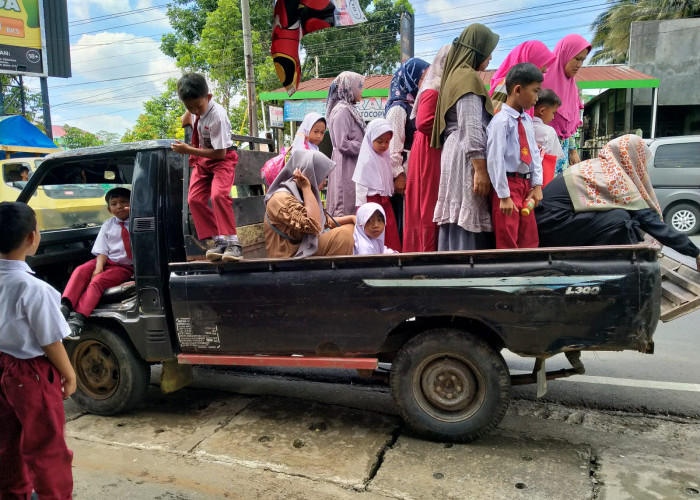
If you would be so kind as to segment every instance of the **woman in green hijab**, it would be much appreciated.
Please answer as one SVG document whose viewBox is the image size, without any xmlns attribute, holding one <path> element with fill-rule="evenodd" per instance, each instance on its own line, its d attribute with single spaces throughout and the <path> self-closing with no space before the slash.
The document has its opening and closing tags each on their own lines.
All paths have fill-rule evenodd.
<svg viewBox="0 0 700 500">
<path fill-rule="evenodd" d="M 486 69 L 500 37 L 482 24 L 472 24 L 464 30 L 460 36 L 453 41 L 442 77 L 431 141 L 431 147 L 442 148 L 440 184 L 434 218 L 439 227 L 438 251 L 494 248 L 494 243 L 489 200 L 490 182 L 486 166 L 486 128 L 493 115 L 493 108 L 485 86 L 477 72 Z"/>
</svg>

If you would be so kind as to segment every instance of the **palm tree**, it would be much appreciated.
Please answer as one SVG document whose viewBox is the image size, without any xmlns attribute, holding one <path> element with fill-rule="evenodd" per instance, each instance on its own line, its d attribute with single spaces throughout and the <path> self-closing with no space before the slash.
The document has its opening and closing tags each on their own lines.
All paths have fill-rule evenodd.
<svg viewBox="0 0 700 500">
<path fill-rule="evenodd" d="M 631 23 L 637 21 L 643 21 L 686 18 L 700 15 L 700 0 L 607 0 L 613 5 L 598 16 L 592 25 L 594 32 L 592 43 L 595 52 L 590 62 L 626 63 L 628 59 L 629 41 Z"/>
</svg>

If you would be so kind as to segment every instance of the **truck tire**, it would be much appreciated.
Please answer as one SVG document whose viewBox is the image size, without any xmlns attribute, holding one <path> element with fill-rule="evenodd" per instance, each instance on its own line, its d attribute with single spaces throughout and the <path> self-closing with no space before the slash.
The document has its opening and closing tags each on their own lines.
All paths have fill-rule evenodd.
<svg viewBox="0 0 700 500">
<path fill-rule="evenodd" d="M 403 420 L 417 435 L 432 440 L 452 442 L 469 442 L 488 434 L 501 420 L 505 414 L 510 400 L 510 375 L 506 364 L 500 353 L 479 338 L 464 331 L 446 328 L 427 331 L 411 339 L 399 350 L 392 364 L 390 382 L 392 396 Z"/>
<path fill-rule="evenodd" d="M 673 229 L 689 236 L 694 234 L 700 230 L 700 210 L 696 205 L 683 203 L 683 204 L 674 205 L 666 212 L 665 220 Z"/>
<path fill-rule="evenodd" d="M 78 341 L 67 341 L 68 353 L 77 377 L 77 389 L 72 398 L 81 407 L 91 413 L 101 415 L 112 415 L 130 410 L 143 400 L 150 381 L 150 365 L 140 358 L 129 344 L 119 335 L 105 328 L 86 326 Z"/>
</svg>

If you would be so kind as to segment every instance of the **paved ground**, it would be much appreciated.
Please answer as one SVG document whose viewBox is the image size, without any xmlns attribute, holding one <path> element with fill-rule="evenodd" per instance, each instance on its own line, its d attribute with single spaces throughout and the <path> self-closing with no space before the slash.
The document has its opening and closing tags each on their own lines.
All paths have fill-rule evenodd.
<svg viewBox="0 0 700 500">
<path fill-rule="evenodd" d="M 134 413 L 113 418 L 82 414 L 71 402 L 67 402 L 67 439 L 74 452 L 75 498 L 202 499 L 543 499 L 700 499 L 700 420 L 576 409 L 548 403 L 514 401 L 500 427 L 488 438 L 470 445 L 428 442 L 412 437 L 404 429 L 386 388 L 286 380 L 281 377 L 252 377 L 248 387 L 244 379 L 236 379 L 237 393 L 191 388 L 165 397 L 153 386 L 146 404 Z M 215 386 L 212 373 L 197 373 L 196 382 L 198 386 Z M 298 398 L 280 396 L 273 393 L 295 394 Z"/>
</svg>

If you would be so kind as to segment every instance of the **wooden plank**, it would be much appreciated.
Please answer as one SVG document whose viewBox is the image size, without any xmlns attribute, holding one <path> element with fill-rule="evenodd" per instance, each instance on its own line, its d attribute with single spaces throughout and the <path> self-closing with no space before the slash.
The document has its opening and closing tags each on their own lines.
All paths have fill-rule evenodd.
<svg viewBox="0 0 700 500">
<path fill-rule="evenodd" d="M 662 307 L 662 312 L 660 317 L 661 321 L 666 322 L 671 321 L 679 317 L 694 311 L 700 307 L 700 297 L 696 297 L 695 299 L 679 306 L 673 308 L 664 312 Z"/>
<path fill-rule="evenodd" d="M 665 270 L 664 275 L 668 280 L 674 283 L 680 287 L 694 294 L 700 294 L 700 284 L 694 282 L 675 271 L 669 270 Z"/>
<path fill-rule="evenodd" d="M 668 298 L 679 305 L 692 300 L 695 298 L 695 295 L 672 282 L 666 280 L 662 282 L 662 293 Z"/>
<path fill-rule="evenodd" d="M 260 170 L 263 166 L 265 162 L 276 155 L 276 153 L 237 149 L 238 159 L 238 163 L 235 170 L 235 174 L 234 185 L 259 185 L 263 183 L 260 174 Z"/>
<path fill-rule="evenodd" d="M 667 322 L 689 313 L 700 308 L 700 273 L 681 263 L 667 256 L 663 256 L 659 260 L 661 266 L 662 284 L 662 294 L 660 306 L 660 317 L 661 321 Z"/>
<path fill-rule="evenodd" d="M 678 274 L 689 280 L 696 284 L 700 285 L 700 272 L 697 271 L 686 266 L 683 266 L 678 269 Z"/>
<path fill-rule="evenodd" d="M 233 198 L 233 208 L 237 227 L 238 226 L 243 226 L 262 222 L 265 213 L 264 200 L 264 196 L 252 196 L 254 197 L 238 198 Z"/>
</svg>

